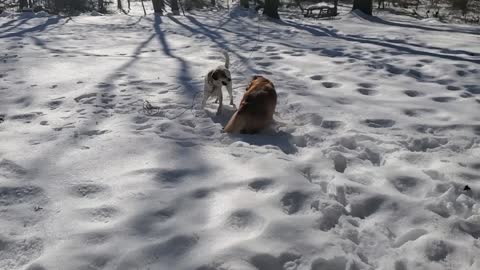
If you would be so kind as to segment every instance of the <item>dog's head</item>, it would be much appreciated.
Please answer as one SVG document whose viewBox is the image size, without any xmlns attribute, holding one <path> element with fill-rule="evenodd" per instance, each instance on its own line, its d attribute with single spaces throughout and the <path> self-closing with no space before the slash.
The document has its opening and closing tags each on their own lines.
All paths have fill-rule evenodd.
<svg viewBox="0 0 480 270">
<path fill-rule="evenodd" d="M 252 78 L 245 91 L 248 91 L 253 85 L 258 84 L 270 84 L 272 88 L 273 87 L 274 87 L 273 83 L 271 81 L 264 77 L 260 75 L 253 75 Z"/>
<path fill-rule="evenodd" d="M 230 82 L 231 84 L 231 75 L 229 70 L 227 69 L 217 69 L 213 71 L 211 75 L 211 79 L 216 83 L 220 83 L 225 86 L 227 86 Z"/>
</svg>

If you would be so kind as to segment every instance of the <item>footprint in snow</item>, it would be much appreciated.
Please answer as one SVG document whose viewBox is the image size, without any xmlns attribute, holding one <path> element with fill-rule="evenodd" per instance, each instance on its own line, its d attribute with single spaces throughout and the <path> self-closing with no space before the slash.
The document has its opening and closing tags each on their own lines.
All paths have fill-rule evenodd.
<svg viewBox="0 0 480 270">
<path fill-rule="evenodd" d="M 419 91 L 413 90 L 404 90 L 403 93 L 408 96 L 411 97 L 417 97 L 424 96 L 425 94 Z"/>
<path fill-rule="evenodd" d="M 93 102 L 96 98 L 97 94 L 95 93 L 86 93 L 88 94 L 83 94 L 73 99 L 78 103 L 88 104 L 92 104 Z"/>
<path fill-rule="evenodd" d="M 464 92 L 460 94 L 460 97 L 465 98 L 470 98 L 474 97 L 471 93 L 467 92 Z"/>
<path fill-rule="evenodd" d="M 263 222 L 263 218 L 249 209 L 239 209 L 230 214 L 226 221 L 226 227 L 231 230 L 236 231 L 250 231 L 255 230 L 262 226 Z"/>
<path fill-rule="evenodd" d="M 476 95 L 480 94 L 480 85 L 462 85 L 465 87 L 466 91 L 470 92 L 472 94 Z"/>
<path fill-rule="evenodd" d="M 255 268 L 260 270 L 277 269 L 297 269 L 300 263 L 301 256 L 293 253 L 285 252 L 276 257 L 273 255 L 266 253 L 262 253 L 256 254 L 250 258 L 250 262 Z"/>
<path fill-rule="evenodd" d="M 341 86 L 341 84 L 340 83 L 330 82 L 323 82 L 322 85 L 326 88 L 337 88 Z"/>
<path fill-rule="evenodd" d="M 324 78 L 324 76 L 320 75 L 313 75 L 309 78 L 312 80 L 323 80 Z"/>
<path fill-rule="evenodd" d="M 110 221 L 118 216 L 120 212 L 116 207 L 112 206 L 101 206 L 103 207 L 93 208 L 79 209 L 78 211 L 82 216 L 82 220 L 86 220 L 92 222 L 105 223 L 109 223 Z"/>
<path fill-rule="evenodd" d="M 25 203 L 39 205 L 45 205 L 48 200 L 45 193 L 43 189 L 37 186 L 29 185 L 24 186 L 0 186 L 0 206 L 7 207 L 12 205 L 25 204 Z"/>
<path fill-rule="evenodd" d="M 61 104 L 64 102 L 60 100 L 53 100 L 49 102 L 48 102 L 47 106 L 51 109 L 49 110 L 54 110 L 61 106 Z"/>
<path fill-rule="evenodd" d="M 422 180 L 418 178 L 410 176 L 398 176 L 388 179 L 388 180 L 395 189 L 402 193 L 406 194 L 410 194 L 418 190 L 418 186 L 422 185 Z"/>
<path fill-rule="evenodd" d="M 87 184 L 77 184 L 70 188 L 69 192 L 72 196 L 80 198 L 96 198 L 106 193 L 109 189 L 107 186 L 97 184 L 89 183 Z"/>
<path fill-rule="evenodd" d="M 335 98 L 334 101 L 339 104 L 344 105 L 350 105 L 354 103 L 354 101 L 348 98 L 340 97 L 339 98 Z"/>
<path fill-rule="evenodd" d="M 301 191 L 295 191 L 291 192 L 285 193 L 281 200 L 282 207 L 284 212 L 290 215 L 294 214 L 300 211 L 305 203 L 309 196 Z"/>
<path fill-rule="evenodd" d="M 44 249 L 45 242 L 42 238 L 36 237 L 25 237 L 18 239 L 4 238 L 0 238 L 2 257 L 2 269 L 23 269 L 23 266 L 26 265 L 41 256 Z M 46 268 L 39 266 L 38 270 Z M 31 266 L 26 269 L 32 269 Z"/>
<path fill-rule="evenodd" d="M 377 95 L 378 93 L 378 91 L 376 90 L 365 88 L 358 88 L 356 91 L 363 95 L 370 96 Z"/>
<path fill-rule="evenodd" d="M 452 85 L 448 85 L 447 87 L 446 85 L 446 89 L 450 91 L 458 91 L 462 89 L 461 87 L 456 86 Z"/>
<path fill-rule="evenodd" d="M 10 116 L 9 119 L 12 120 L 18 121 L 22 121 L 25 123 L 29 123 L 44 114 L 41 112 L 33 112 L 31 113 L 19 114 Z"/>
<path fill-rule="evenodd" d="M 330 269 L 334 270 L 339 269 L 347 269 L 347 265 L 349 264 L 349 260 L 346 258 L 342 256 L 337 256 L 339 257 L 334 257 L 330 259 L 319 258 L 313 261 L 313 262 L 310 269 L 313 270 L 323 270 Z"/>
<path fill-rule="evenodd" d="M 253 180 L 248 184 L 249 188 L 256 192 L 264 191 L 268 189 L 274 184 L 274 180 L 269 178 L 257 178 Z"/>
<path fill-rule="evenodd" d="M 159 242 L 154 242 L 146 245 L 138 249 L 133 250 L 124 255 L 122 259 L 119 263 L 117 269 L 146 269 L 151 268 L 152 265 L 166 264 L 165 267 L 159 267 L 162 268 L 172 268 L 167 266 L 171 266 L 172 261 L 180 260 L 180 258 L 188 254 L 199 242 L 199 237 L 195 235 L 175 235 L 167 240 Z"/>
<path fill-rule="evenodd" d="M 468 72 L 464 70 L 457 70 L 456 73 L 458 76 L 463 77 L 467 76 L 468 74 Z"/>
<path fill-rule="evenodd" d="M 393 120 L 389 119 L 367 119 L 363 122 L 369 127 L 376 128 L 388 128 L 393 126 L 397 123 Z"/>
<path fill-rule="evenodd" d="M 362 88 L 366 88 L 369 89 L 377 87 L 377 85 L 376 84 L 368 83 L 358 83 L 357 85 Z"/>
<path fill-rule="evenodd" d="M 456 100 L 456 98 L 454 97 L 435 97 L 431 98 L 433 101 L 441 103 L 446 103 Z"/>
<path fill-rule="evenodd" d="M 206 198 L 210 195 L 213 190 L 210 188 L 198 188 L 191 193 L 191 197 L 195 199 L 202 199 Z"/>
<path fill-rule="evenodd" d="M 344 126 L 345 124 L 345 123 L 341 121 L 329 120 L 324 120 L 321 125 L 322 128 L 334 130 L 338 129 Z"/>
<path fill-rule="evenodd" d="M 432 114 L 436 113 L 436 110 L 432 109 L 424 108 L 415 108 L 413 109 L 404 109 L 403 112 L 406 115 L 410 117 L 419 117 L 424 116 L 428 114 Z"/>
<path fill-rule="evenodd" d="M 269 58 L 269 59 L 274 60 L 278 60 L 285 59 L 281 56 L 272 56 L 270 57 Z"/>
</svg>

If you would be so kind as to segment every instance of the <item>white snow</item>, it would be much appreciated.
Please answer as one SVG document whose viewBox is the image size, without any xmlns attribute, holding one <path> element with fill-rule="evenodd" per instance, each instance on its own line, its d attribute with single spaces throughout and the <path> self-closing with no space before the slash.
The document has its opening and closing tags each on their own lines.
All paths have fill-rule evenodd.
<svg viewBox="0 0 480 270">
<path fill-rule="evenodd" d="M 229 12 L 198 11 L 191 15 L 154 17 L 149 3 L 145 2 L 150 13 L 144 18 L 137 2 L 131 15 L 25 17 L 18 14 L 0 18 L 0 184 L 0 269 L 160 269 L 231 270 L 418 269 L 480 269 L 480 87 L 480 26 L 424 23 L 408 17 L 385 15 L 377 19 L 343 9 L 336 20 L 314 20 L 285 16 L 282 22 L 271 21 L 236 7 Z M 203 77 L 209 69 L 223 62 L 220 50 L 225 48 L 231 57 L 235 101 L 237 105 L 251 75 L 262 74 L 273 81 L 279 94 L 275 126 L 259 135 L 228 135 L 220 131 L 235 108 L 226 104 L 223 116 L 215 116 L 216 104 L 209 104 L 206 112 L 200 108 Z M 141 109 L 144 99 L 159 107 L 155 115 L 146 115 Z"/>
</svg>

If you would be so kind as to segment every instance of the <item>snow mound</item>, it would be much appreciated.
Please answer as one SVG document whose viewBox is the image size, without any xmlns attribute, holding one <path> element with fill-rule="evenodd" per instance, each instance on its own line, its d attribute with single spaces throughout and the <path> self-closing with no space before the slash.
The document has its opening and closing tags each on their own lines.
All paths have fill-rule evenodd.
<svg viewBox="0 0 480 270">
<path fill-rule="evenodd" d="M 92 16 L 103 16 L 105 15 L 97 11 L 93 11 L 89 14 Z"/>
<path fill-rule="evenodd" d="M 13 18 L 15 15 L 15 13 L 13 13 L 6 11 L 2 11 L 4 12 L 0 13 L 0 17 L 7 18 Z"/>
<path fill-rule="evenodd" d="M 34 14 L 36 15 L 34 16 L 39 17 L 47 17 L 51 15 L 47 12 L 45 11 L 40 11 Z"/>
</svg>

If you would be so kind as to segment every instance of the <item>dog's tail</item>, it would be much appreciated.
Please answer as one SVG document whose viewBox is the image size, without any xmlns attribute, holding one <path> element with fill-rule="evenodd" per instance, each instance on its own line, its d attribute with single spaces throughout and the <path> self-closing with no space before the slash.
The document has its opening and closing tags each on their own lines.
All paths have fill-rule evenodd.
<svg viewBox="0 0 480 270">
<path fill-rule="evenodd" d="M 222 52 L 225 58 L 225 66 L 228 70 L 230 63 L 230 59 L 228 54 L 226 50 L 222 50 Z"/>
</svg>

